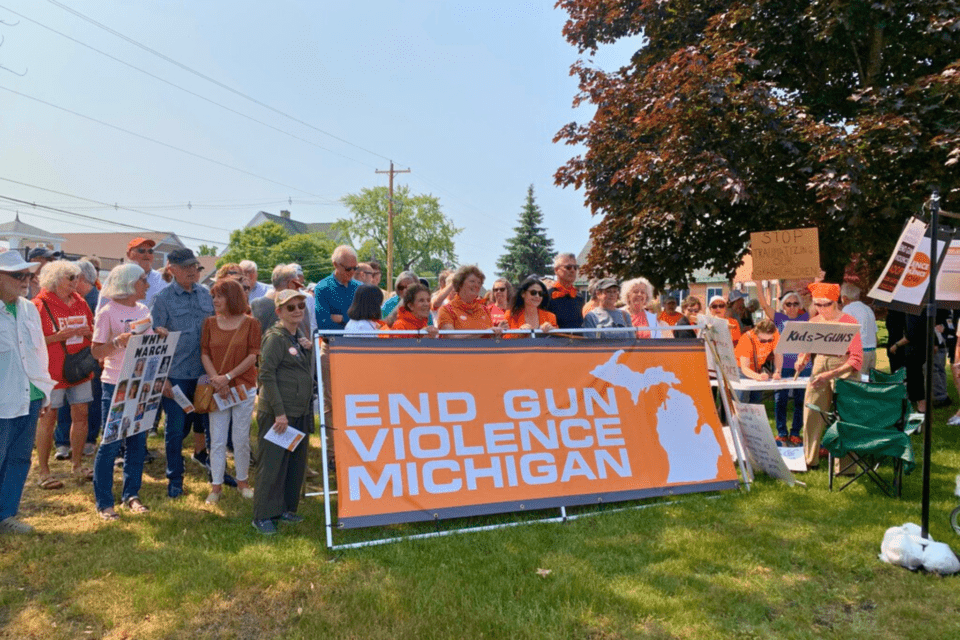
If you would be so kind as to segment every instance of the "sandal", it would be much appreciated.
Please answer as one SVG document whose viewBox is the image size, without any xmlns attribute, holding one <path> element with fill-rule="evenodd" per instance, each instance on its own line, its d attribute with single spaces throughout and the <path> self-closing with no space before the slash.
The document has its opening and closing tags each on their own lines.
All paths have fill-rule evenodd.
<svg viewBox="0 0 960 640">
<path fill-rule="evenodd" d="M 118 520 L 119 516 L 116 512 L 112 510 L 106 510 L 98 511 L 98 514 L 101 520 L 108 522 Z"/>
<path fill-rule="evenodd" d="M 92 481 L 94 475 L 92 470 L 88 468 L 83 467 L 73 470 L 73 476 L 77 482 L 81 484 L 88 481 Z"/>
<path fill-rule="evenodd" d="M 40 476 L 38 482 L 39 487 L 44 490 L 54 490 L 63 488 L 63 483 L 50 475 Z"/>
<path fill-rule="evenodd" d="M 145 513 L 149 511 L 149 507 L 143 504 L 141 500 L 137 497 L 132 497 L 125 501 L 124 502 L 124 506 L 133 513 L 138 514 Z"/>
</svg>

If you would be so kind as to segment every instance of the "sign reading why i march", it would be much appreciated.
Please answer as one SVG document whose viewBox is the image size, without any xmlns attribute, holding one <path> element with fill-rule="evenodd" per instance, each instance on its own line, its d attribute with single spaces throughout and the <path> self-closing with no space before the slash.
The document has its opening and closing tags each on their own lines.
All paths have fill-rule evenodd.
<svg viewBox="0 0 960 640">
<path fill-rule="evenodd" d="M 752 278 L 758 280 L 769 279 L 814 277 L 820 273 L 818 228 L 812 228 L 751 233 L 751 253 L 753 264 Z"/>
<path fill-rule="evenodd" d="M 850 323 L 818 322 L 802 322 L 786 321 L 775 350 L 779 354 L 788 354 L 807 353 L 831 355 L 843 355 L 847 350 L 855 335 L 859 334 L 859 325 Z"/>
<path fill-rule="evenodd" d="M 738 487 L 737 474 L 723 444 L 724 440 L 709 386 L 703 345 L 700 341 L 672 340 L 611 341 L 511 340 L 432 341 L 344 339 L 330 342 L 339 525 L 346 528 L 626 500 Z"/>
</svg>

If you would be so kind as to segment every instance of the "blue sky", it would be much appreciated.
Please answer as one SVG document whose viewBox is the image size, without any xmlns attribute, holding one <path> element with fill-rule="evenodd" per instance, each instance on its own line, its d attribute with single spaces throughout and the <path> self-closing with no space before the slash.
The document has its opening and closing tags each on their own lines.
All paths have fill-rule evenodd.
<svg viewBox="0 0 960 640">
<path fill-rule="evenodd" d="M 0 0 L 0 21 L 17 26 L 1 26 L 0 64 L 26 76 L 0 70 L 0 195 L 50 205 L 109 221 L 93 223 L 0 200 L 0 222 L 12 219 L 16 208 L 24 221 L 54 232 L 120 230 L 112 221 L 179 233 L 194 249 L 204 240 L 226 243 L 229 230 L 242 226 L 259 210 L 290 209 L 297 220 L 324 222 L 347 216 L 339 197 L 385 183 L 389 160 L 413 171 L 396 178 L 417 193 L 432 193 L 463 232 L 456 240 L 460 263 L 476 263 L 491 276 L 505 240 L 511 236 L 529 184 L 533 184 L 549 233 L 559 250 L 580 251 L 594 222 L 583 204 L 582 192 L 554 187 L 553 174 L 576 150 L 551 141 L 565 122 L 587 120 L 590 110 L 570 107 L 577 88 L 568 68 L 578 54 L 561 36 L 566 15 L 547 1 L 373 1 L 348 3 L 298 0 L 173 2 Z M 64 10 L 59 2 L 181 63 L 312 126 L 297 123 L 168 63 Z M 275 131 L 158 81 L 43 28 L 38 22 L 195 93 L 291 134 Z M 11 92 L 27 95 L 242 170 L 245 174 L 87 120 Z M 11 180 L 165 216 L 173 220 L 106 208 L 17 184 Z M 627 61 L 635 46 L 629 42 L 602 50 L 595 63 L 612 69 Z"/>
</svg>

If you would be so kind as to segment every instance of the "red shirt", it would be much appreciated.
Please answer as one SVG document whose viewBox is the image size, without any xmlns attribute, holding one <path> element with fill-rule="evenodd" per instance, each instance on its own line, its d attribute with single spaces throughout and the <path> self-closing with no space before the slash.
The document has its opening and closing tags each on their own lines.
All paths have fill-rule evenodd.
<svg viewBox="0 0 960 640">
<path fill-rule="evenodd" d="M 33 300 L 40 316 L 43 333 L 46 338 L 69 326 L 87 326 L 93 329 L 93 315 L 85 300 L 77 292 L 73 293 L 69 303 L 65 303 L 52 291 L 43 289 Z M 77 336 L 67 340 L 48 343 L 49 374 L 57 382 L 56 389 L 68 388 L 92 379 L 92 374 L 86 379 L 76 383 L 68 383 L 62 380 L 65 351 L 73 354 L 92 344 L 90 336 Z"/>
</svg>

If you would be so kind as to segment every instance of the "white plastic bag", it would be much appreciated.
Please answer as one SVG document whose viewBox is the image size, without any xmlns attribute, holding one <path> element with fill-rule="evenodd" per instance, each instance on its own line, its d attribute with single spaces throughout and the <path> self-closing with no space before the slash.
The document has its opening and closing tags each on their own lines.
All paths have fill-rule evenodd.
<svg viewBox="0 0 960 640">
<path fill-rule="evenodd" d="M 922 563 L 925 570 L 938 573 L 944 575 L 960 572 L 960 561 L 947 544 L 932 542 L 924 549 L 922 557 Z"/>
<path fill-rule="evenodd" d="M 880 559 L 885 562 L 905 567 L 911 570 L 915 570 L 922 566 L 923 548 L 917 541 L 915 537 L 906 532 L 903 527 L 892 527 L 886 531 L 881 547 Z"/>
</svg>

